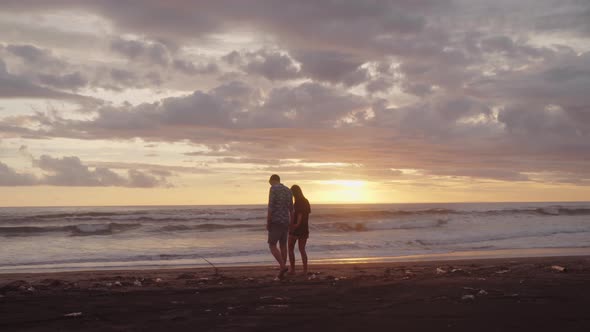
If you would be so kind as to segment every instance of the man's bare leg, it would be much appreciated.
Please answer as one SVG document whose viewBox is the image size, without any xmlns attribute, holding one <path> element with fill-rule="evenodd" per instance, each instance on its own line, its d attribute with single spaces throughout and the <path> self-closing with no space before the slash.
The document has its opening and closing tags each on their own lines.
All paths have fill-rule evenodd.
<svg viewBox="0 0 590 332">
<path fill-rule="evenodd" d="M 292 236 L 289 237 L 288 248 L 289 259 L 290 265 L 290 269 L 289 274 L 295 274 L 295 255 L 294 250 L 297 239 L 296 237 Z"/>
<path fill-rule="evenodd" d="M 280 252 L 275 243 L 274 245 L 270 244 L 269 244 L 269 248 L 272 254 L 280 266 L 280 270 L 283 271 L 285 268 L 285 261 L 283 258 L 281 251 Z"/>
<path fill-rule="evenodd" d="M 283 268 L 287 267 L 286 266 L 287 259 L 288 255 L 287 244 L 285 240 L 285 243 L 281 244 L 280 245 L 280 252 L 283 262 Z"/>
<path fill-rule="evenodd" d="M 304 275 L 307 274 L 308 268 L 308 264 L 307 266 L 308 259 L 305 246 L 306 246 L 307 238 L 300 238 L 298 242 L 298 247 L 300 252 L 303 265 L 303 269 Z"/>
</svg>

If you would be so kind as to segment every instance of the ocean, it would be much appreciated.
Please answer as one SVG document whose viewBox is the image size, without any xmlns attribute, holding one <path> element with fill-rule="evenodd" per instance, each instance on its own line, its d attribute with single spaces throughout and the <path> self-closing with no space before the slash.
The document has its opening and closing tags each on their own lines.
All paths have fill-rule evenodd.
<svg viewBox="0 0 590 332">
<path fill-rule="evenodd" d="M 109 269 L 134 269 L 197 266 L 207 266 L 205 259 L 218 266 L 274 263 L 267 246 L 265 224 L 266 206 L 243 205 L 237 206 L 58 207 L 0 208 L 0 273 Z M 549 255 L 565 248 L 570 252 L 587 251 L 590 247 L 590 203 L 464 203 L 442 204 L 328 205 L 313 205 L 310 217 L 310 237 L 307 245 L 310 262 L 352 262 L 396 260 L 455 256 L 462 257 L 494 252 L 501 256 L 519 252 L 538 253 Z"/>
</svg>

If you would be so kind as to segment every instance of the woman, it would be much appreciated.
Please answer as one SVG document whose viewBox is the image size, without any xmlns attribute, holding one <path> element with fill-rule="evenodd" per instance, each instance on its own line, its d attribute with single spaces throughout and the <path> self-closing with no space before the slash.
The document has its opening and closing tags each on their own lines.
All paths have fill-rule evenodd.
<svg viewBox="0 0 590 332">
<path fill-rule="evenodd" d="M 304 274 L 307 274 L 307 254 L 305 248 L 309 234 L 308 221 L 308 217 L 311 212 L 310 205 L 308 201 L 303 194 L 301 189 L 298 185 L 294 185 L 290 188 L 295 201 L 294 206 L 294 217 L 289 229 L 288 251 L 290 264 L 290 274 L 295 274 L 295 254 L 294 252 L 295 244 L 297 241 L 303 264 L 303 268 Z"/>
</svg>

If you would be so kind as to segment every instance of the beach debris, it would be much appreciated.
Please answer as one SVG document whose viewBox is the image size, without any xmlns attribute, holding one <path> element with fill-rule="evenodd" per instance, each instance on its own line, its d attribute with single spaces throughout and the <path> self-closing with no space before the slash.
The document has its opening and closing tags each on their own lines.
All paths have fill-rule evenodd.
<svg viewBox="0 0 590 332">
<path fill-rule="evenodd" d="M 199 295 L 201 293 L 197 291 L 193 294 L 195 295 Z"/>
<path fill-rule="evenodd" d="M 308 280 L 313 280 L 318 279 L 320 274 L 322 273 L 320 272 L 308 272 Z"/>
<path fill-rule="evenodd" d="M 223 282 L 220 281 L 218 284 L 219 285 L 223 285 Z"/>
<path fill-rule="evenodd" d="M 262 300 L 268 299 L 270 299 L 273 297 L 271 296 L 262 296 L 258 298 Z"/>
<path fill-rule="evenodd" d="M 135 280 L 133 283 L 133 285 L 138 287 L 142 287 L 142 282 L 138 280 Z"/>
<path fill-rule="evenodd" d="M 119 287 L 123 286 L 121 285 L 123 284 L 119 281 L 115 281 L 113 285 Z"/>
<path fill-rule="evenodd" d="M 197 279 L 201 282 L 205 282 L 209 281 L 209 278 L 205 277 L 204 277 Z"/>
<path fill-rule="evenodd" d="M 463 287 L 463 289 L 468 290 L 478 290 L 476 288 L 470 287 Z"/>
<path fill-rule="evenodd" d="M 488 292 L 483 289 L 482 289 L 476 294 L 480 296 L 484 296 L 488 295 Z"/>
<path fill-rule="evenodd" d="M 78 317 L 82 316 L 82 312 L 74 312 L 66 314 L 65 313 L 64 317 Z"/>
<path fill-rule="evenodd" d="M 415 274 L 410 270 L 406 270 L 403 272 L 407 275 Z"/>
<path fill-rule="evenodd" d="M 436 274 L 443 274 L 447 273 L 447 271 L 439 267 L 437 267 L 436 272 Z"/>
<path fill-rule="evenodd" d="M 185 302 L 183 301 L 171 301 L 171 304 L 185 304 Z"/>
<path fill-rule="evenodd" d="M 110 287 L 114 286 L 113 285 L 113 283 L 109 282 L 105 283 L 105 286 Z"/>
<path fill-rule="evenodd" d="M 452 268 L 450 272 L 454 274 L 467 275 L 468 275 L 471 273 L 467 271 L 460 268 Z"/>
<path fill-rule="evenodd" d="M 558 265 L 555 265 L 551 266 L 551 269 L 558 272 L 566 272 L 567 270 L 566 268 Z"/>
<path fill-rule="evenodd" d="M 504 274 L 510 272 L 510 270 L 506 269 L 501 270 L 494 272 L 497 274 Z"/>
<path fill-rule="evenodd" d="M 254 281 L 255 279 L 251 277 L 249 277 L 244 280 L 248 281 Z"/>
<path fill-rule="evenodd" d="M 203 311 L 207 312 L 211 312 L 213 310 L 209 309 L 206 309 Z"/>
<path fill-rule="evenodd" d="M 469 272 L 464 270 L 460 268 L 453 268 L 451 271 L 451 273 L 468 274 L 469 274 Z"/>
<path fill-rule="evenodd" d="M 29 292 L 35 292 L 35 288 L 32 286 L 28 287 L 26 290 Z"/>
<path fill-rule="evenodd" d="M 461 298 L 461 300 L 466 301 L 471 301 L 475 300 L 475 296 L 473 295 L 463 295 Z"/>
<path fill-rule="evenodd" d="M 160 278 L 156 278 L 155 281 L 157 283 L 161 283 L 163 280 Z"/>
</svg>

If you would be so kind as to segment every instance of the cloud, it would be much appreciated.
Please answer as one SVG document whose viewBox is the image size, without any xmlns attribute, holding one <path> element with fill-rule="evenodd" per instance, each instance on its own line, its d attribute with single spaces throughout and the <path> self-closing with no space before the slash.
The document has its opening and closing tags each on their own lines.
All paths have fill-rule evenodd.
<svg viewBox="0 0 590 332">
<path fill-rule="evenodd" d="M 135 106 L 112 107 L 108 106 L 98 108 L 96 117 L 90 120 L 68 120 L 55 118 L 51 119 L 39 114 L 29 120 L 44 122 L 53 134 L 78 137 L 83 133 L 89 138 L 94 137 L 144 137 L 164 138 L 169 134 L 176 136 L 194 128 L 215 128 L 236 129 L 309 126 L 316 127 L 330 127 L 354 124 L 365 120 L 368 104 L 361 98 L 334 88 L 315 83 L 304 83 L 291 88 L 284 87 L 271 90 L 265 99 L 254 89 L 240 81 L 233 81 L 219 86 L 207 92 L 196 91 L 189 95 L 166 98 L 154 103 L 146 103 Z"/>
<path fill-rule="evenodd" d="M 10 44 L 5 47 L 7 52 L 12 54 L 20 58 L 27 64 L 34 64 L 42 66 L 47 66 L 62 69 L 65 67 L 65 63 L 58 58 L 53 55 L 50 51 L 28 44 Z"/>
<path fill-rule="evenodd" d="M 359 84 L 367 80 L 368 74 L 366 70 L 359 67 L 363 64 L 363 60 L 358 59 L 351 54 L 329 51 L 304 51 L 295 54 L 295 58 L 302 64 L 302 73 L 314 79 L 336 83 L 342 82 L 347 85 L 351 86 Z"/>
<path fill-rule="evenodd" d="M 19 173 L 4 163 L 0 162 L 0 186 L 26 186 L 33 185 L 38 183 L 38 179 L 31 174 L 27 174 Z"/>
<path fill-rule="evenodd" d="M 190 75 L 203 74 L 207 75 L 219 73 L 219 68 L 216 63 L 200 64 L 195 65 L 194 63 L 187 60 L 175 59 L 173 63 L 174 68 L 181 72 Z"/>
<path fill-rule="evenodd" d="M 584 1 L 569 1 L 562 3 L 563 8 L 555 13 L 545 13 L 536 17 L 535 20 L 535 28 L 553 32 L 574 31 L 584 37 L 586 37 L 590 32 L 590 4 Z"/>
<path fill-rule="evenodd" d="M 70 74 L 60 75 L 40 74 L 39 79 L 42 84 L 54 87 L 59 89 L 72 90 L 77 90 L 88 85 L 89 82 L 87 80 L 80 72 L 75 72 Z"/>
<path fill-rule="evenodd" d="M 86 103 L 96 101 L 92 98 L 75 94 L 63 92 L 38 85 L 21 76 L 14 75 L 8 72 L 5 63 L 0 59 L 0 98 L 35 98 L 71 100 Z"/>
<path fill-rule="evenodd" d="M 72 11 L 100 16 L 110 31 L 92 30 L 99 53 L 88 59 L 80 57 L 88 44 L 74 38 L 69 49 L 62 41 L 47 49 L 29 41 L 3 47 L 4 62 L 0 74 L 0 97 L 74 98 L 71 91 L 109 89 L 103 105 L 87 107 L 86 117 L 51 116 L 42 112 L 26 117 L 0 117 L 2 135 L 114 140 L 139 138 L 167 142 L 185 142 L 224 149 L 205 153 L 195 152 L 195 157 L 221 157 L 229 164 L 297 158 L 303 160 L 362 163 L 367 173 L 395 176 L 391 169 L 413 168 L 431 176 L 459 176 L 507 181 L 536 180 L 532 173 L 547 174 L 547 179 L 586 178 L 584 167 L 588 158 L 590 129 L 589 100 L 590 69 L 588 17 L 589 5 L 581 1 L 526 0 L 386 1 L 214 1 L 134 2 L 61 0 L 41 2 L 5 1 L 2 9 L 17 16 Z M 119 102 L 138 88 L 175 95 L 143 103 L 126 104 Z M 138 175 L 137 183 L 150 183 Z M 118 96 L 109 100 L 108 92 Z"/>
<path fill-rule="evenodd" d="M 235 50 L 222 56 L 221 59 L 228 64 L 234 66 L 248 74 L 258 75 L 272 81 L 283 80 L 289 80 L 298 78 L 300 73 L 298 66 L 288 53 L 272 50 L 260 49 L 260 50 L 241 53 Z"/>
<path fill-rule="evenodd" d="M 171 61 L 171 55 L 167 47 L 161 43 L 117 38 L 111 42 L 111 49 L 119 53 L 132 60 L 146 60 L 151 63 L 163 66 L 167 66 Z"/>
<path fill-rule="evenodd" d="M 316 83 L 304 83 L 292 88 L 283 87 L 271 90 L 260 111 L 253 113 L 248 120 L 248 127 L 334 127 L 341 124 L 363 121 L 365 116 L 365 111 L 368 105 L 364 99 L 331 87 Z"/>
<path fill-rule="evenodd" d="M 92 169 L 86 165 L 77 157 L 72 156 L 68 157 L 56 158 L 47 155 L 43 155 L 37 159 L 33 159 L 33 166 L 43 171 L 41 178 L 31 174 L 22 173 L 18 173 L 7 165 L 0 162 L 0 186 L 27 186 L 40 185 L 63 186 L 75 186 L 98 187 L 110 186 L 123 187 L 142 188 L 170 186 L 166 179 L 173 174 L 169 172 L 159 171 L 150 172 L 154 175 L 135 169 L 129 169 L 126 176 L 122 176 L 108 168 L 102 167 L 96 167 Z M 26 151 L 26 148 L 21 148 L 22 151 Z"/>
<path fill-rule="evenodd" d="M 246 54 L 247 62 L 243 68 L 249 73 L 261 75 L 270 80 L 282 80 L 293 79 L 297 77 L 299 70 L 292 59 L 288 55 L 277 52 L 270 52 L 263 50 L 257 51 L 257 52 Z"/>
<path fill-rule="evenodd" d="M 441 175 L 455 177 L 467 177 L 483 179 L 490 179 L 500 181 L 530 181 L 530 179 L 526 174 L 522 174 L 517 171 L 502 169 L 493 169 L 479 168 L 475 169 L 471 168 L 465 168 L 463 169 L 443 169 L 431 172 L 429 174 L 436 175 Z"/>
</svg>

